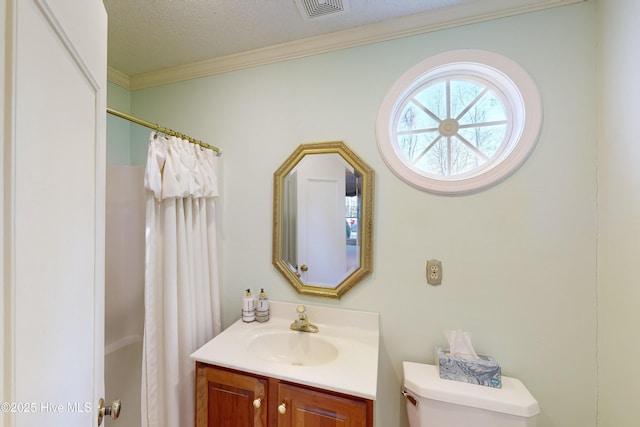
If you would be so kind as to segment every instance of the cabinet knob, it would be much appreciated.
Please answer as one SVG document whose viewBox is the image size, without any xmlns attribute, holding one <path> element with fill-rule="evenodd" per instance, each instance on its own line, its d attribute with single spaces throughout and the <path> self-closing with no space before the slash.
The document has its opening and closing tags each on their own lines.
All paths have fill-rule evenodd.
<svg viewBox="0 0 640 427">
<path fill-rule="evenodd" d="M 287 404 L 283 403 L 278 406 L 278 412 L 281 414 L 285 414 L 286 412 L 286 405 Z"/>
<path fill-rule="evenodd" d="M 262 399 L 260 398 L 258 398 L 254 400 L 253 403 L 254 408 L 258 409 L 260 408 L 262 403 Z"/>
</svg>

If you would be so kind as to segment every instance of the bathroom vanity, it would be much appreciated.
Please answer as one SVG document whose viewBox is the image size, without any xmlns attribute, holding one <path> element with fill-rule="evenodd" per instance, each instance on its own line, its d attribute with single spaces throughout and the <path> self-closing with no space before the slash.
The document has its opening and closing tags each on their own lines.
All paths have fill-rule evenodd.
<svg viewBox="0 0 640 427">
<path fill-rule="evenodd" d="M 253 427 L 285 427 L 294 426 L 317 427 L 325 426 L 327 422 L 334 421 L 346 426 L 359 427 L 373 427 L 373 400 L 328 391 L 274 378 L 255 375 L 197 362 L 196 371 L 196 427 L 217 427 L 222 426 Z"/>
<path fill-rule="evenodd" d="M 378 314 L 374 313 L 306 305 L 309 320 L 320 330 L 316 333 L 294 331 L 289 328 L 297 317 L 297 304 L 271 301 L 271 319 L 265 323 L 244 323 L 240 320 L 191 355 L 196 362 L 196 426 L 270 427 L 343 425 L 353 427 L 373 427 L 373 411 L 376 394 L 379 337 Z"/>
</svg>

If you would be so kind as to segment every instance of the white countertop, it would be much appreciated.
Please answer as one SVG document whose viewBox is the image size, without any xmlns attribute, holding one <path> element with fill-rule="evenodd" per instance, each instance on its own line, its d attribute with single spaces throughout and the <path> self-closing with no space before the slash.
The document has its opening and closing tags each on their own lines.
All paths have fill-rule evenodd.
<svg viewBox="0 0 640 427">
<path fill-rule="evenodd" d="M 194 360 L 210 364 L 293 382 L 374 400 L 376 396 L 377 384 L 379 338 L 379 313 L 342 309 L 304 304 L 270 301 L 270 321 L 263 323 L 256 322 L 246 323 L 239 320 L 191 355 Z M 318 338 L 331 343 L 339 351 L 336 358 L 325 363 L 306 366 L 265 359 L 249 349 L 251 341 L 259 336 L 276 332 L 313 335 L 312 339 Z M 307 309 L 308 321 L 320 328 L 318 333 L 297 332 L 290 329 L 290 325 L 297 317 L 296 307 L 303 304 Z"/>
</svg>

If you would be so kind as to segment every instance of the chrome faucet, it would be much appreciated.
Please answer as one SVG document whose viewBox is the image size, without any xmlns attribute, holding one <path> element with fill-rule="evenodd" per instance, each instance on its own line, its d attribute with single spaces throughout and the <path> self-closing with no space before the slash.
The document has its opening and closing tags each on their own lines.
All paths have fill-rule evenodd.
<svg viewBox="0 0 640 427">
<path fill-rule="evenodd" d="M 293 330 L 304 332 L 316 333 L 319 331 L 318 327 L 314 325 L 309 322 L 308 317 L 306 313 L 306 307 L 302 305 L 297 307 L 298 317 L 291 325 L 290 328 Z"/>
</svg>

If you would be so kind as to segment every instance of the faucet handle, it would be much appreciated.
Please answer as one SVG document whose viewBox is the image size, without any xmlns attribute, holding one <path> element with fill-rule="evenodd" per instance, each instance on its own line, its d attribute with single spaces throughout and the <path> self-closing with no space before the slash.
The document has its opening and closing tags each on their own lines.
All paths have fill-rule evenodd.
<svg viewBox="0 0 640 427">
<path fill-rule="evenodd" d="M 297 307 L 298 316 L 298 320 L 301 321 L 305 321 L 307 320 L 306 307 L 302 305 L 301 305 Z"/>
</svg>

